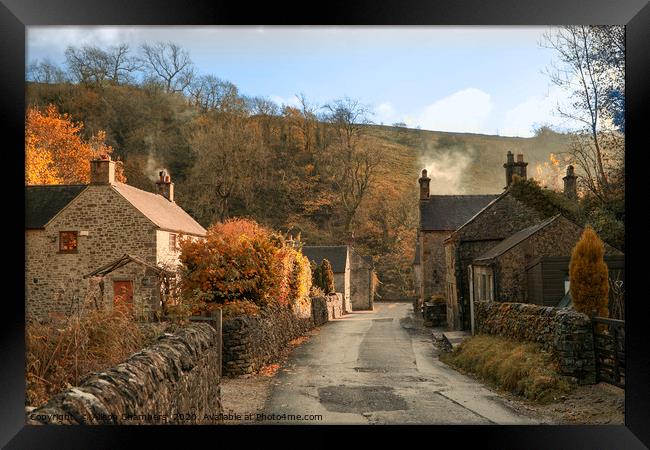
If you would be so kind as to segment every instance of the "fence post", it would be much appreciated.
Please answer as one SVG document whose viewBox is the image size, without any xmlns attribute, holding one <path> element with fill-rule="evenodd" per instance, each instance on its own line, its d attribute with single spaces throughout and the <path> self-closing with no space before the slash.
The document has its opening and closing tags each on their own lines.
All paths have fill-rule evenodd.
<svg viewBox="0 0 650 450">
<path fill-rule="evenodd" d="M 221 308 L 213 311 L 212 314 L 214 321 L 214 326 L 217 332 L 218 344 L 218 356 L 219 378 L 219 382 L 221 381 L 222 373 L 222 353 L 223 349 L 222 328 L 222 312 Z"/>
</svg>

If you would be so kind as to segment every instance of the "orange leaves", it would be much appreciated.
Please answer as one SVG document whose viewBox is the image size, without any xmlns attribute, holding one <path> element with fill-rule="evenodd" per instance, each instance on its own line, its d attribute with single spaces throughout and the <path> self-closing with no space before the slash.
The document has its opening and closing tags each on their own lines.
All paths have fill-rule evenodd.
<svg viewBox="0 0 650 450">
<path fill-rule="evenodd" d="M 600 316 L 608 316 L 608 296 L 609 290 L 608 269 L 604 259 L 604 244 L 592 228 L 588 227 L 584 230 L 580 240 L 573 249 L 569 267 L 570 283 L 570 290 L 574 306 L 576 310 L 591 316 L 594 311 Z"/>
<path fill-rule="evenodd" d="M 61 114 L 54 105 L 49 105 L 43 111 L 36 107 L 32 107 L 28 110 L 25 124 L 26 184 L 65 184 L 88 183 L 90 179 L 90 159 L 105 154 L 109 154 L 113 151 L 112 147 L 105 144 L 105 132 L 101 130 L 86 142 L 80 135 L 83 129 L 83 122 L 73 122 L 69 114 Z M 117 163 L 116 178 L 120 181 L 126 181 L 122 169 L 121 163 Z"/>
<path fill-rule="evenodd" d="M 311 286 L 311 272 L 308 260 L 299 252 L 285 244 L 283 237 L 252 220 L 246 219 L 232 219 L 215 224 L 209 228 L 205 241 L 180 240 L 181 255 L 180 259 L 183 265 L 182 288 L 186 298 L 199 296 L 203 303 L 228 305 L 234 302 L 239 303 L 243 301 L 259 306 L 275 301 L 284 305 L 305 300 Z M 239 311 L 239 307 L 229 306 L 232 311 Z"/>
</svg>

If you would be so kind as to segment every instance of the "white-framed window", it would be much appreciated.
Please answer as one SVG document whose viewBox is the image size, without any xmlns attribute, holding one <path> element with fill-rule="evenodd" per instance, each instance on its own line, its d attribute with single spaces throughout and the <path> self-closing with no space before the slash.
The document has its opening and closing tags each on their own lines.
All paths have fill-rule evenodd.
<svg viewBox="0 0 650 450">
<path fill-rule="evenodd" d="M 177 238 L 176 234 L 172 233 L 170 233 L 169 236 L 169 251 L 176 252 L 177 250 Z"/>
</svg>

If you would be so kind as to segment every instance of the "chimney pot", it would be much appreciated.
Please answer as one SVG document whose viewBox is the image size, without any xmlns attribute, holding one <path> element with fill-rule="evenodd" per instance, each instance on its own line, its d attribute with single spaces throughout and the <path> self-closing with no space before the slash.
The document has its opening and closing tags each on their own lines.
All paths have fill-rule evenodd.
<svg viewBox="0 0 650 450">
<path fill-rule="evenodd" d="M 523 155 L 524 154 L 517 154 L 517 162 L 524 162 Z"/>
</svg>

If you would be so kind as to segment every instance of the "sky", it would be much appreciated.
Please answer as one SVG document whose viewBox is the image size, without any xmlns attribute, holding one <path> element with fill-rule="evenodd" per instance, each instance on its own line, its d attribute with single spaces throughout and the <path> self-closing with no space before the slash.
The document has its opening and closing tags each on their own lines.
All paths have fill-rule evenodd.
<svg viewBox="0 0 650 450">
<path fill-rule="evenodd" d="M 61 64 L 65 62 L 64 52 L 67 46 L 128 44 L 135 51 L 145 42 L 172 41 L 187 49 L 199 73 L 211 74 L 236 84 L 243 95 L 268 97 L 280 104 L 296 105 L 296 94 L 303 93 L 309 101 L 320 105 L 345 96 L 358 99 L 374 112 L 370 119 L 377 124 L 406 123 L 408 127 L 440 131 L 479 133 L 526 137 L 532 136 L 536 127 L 550 125 L 558 129 L 570 129 L 573 125 L 557 115 L 557 105 L 566 103 L 568 94 L 552 84 L 546 72 L 554 60 L 554 52 L 541 46 L 543 33 L 553 30 L 548 27 L 357 26 L 351 27 L 314 26 L 292 27 L 269 26 L 133 27 L 32 27 L 27 28 L 27 63 L 45 59 Z"/>
</svg>

